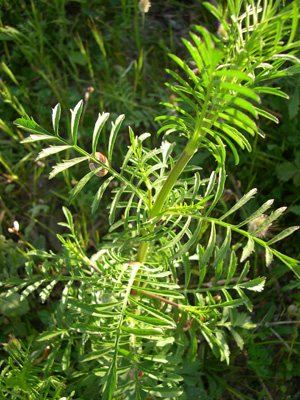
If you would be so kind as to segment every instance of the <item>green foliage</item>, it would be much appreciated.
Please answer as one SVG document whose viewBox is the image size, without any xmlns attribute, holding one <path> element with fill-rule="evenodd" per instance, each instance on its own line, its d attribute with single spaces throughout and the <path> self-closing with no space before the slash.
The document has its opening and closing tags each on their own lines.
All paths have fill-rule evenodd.
<svg viewBox="0 0 300 400">
<path fill-rule="evenodd" d="M 5 346 L 5 351 L 9 354 L 8 365 L 2 364 L 2 369 L 0 377 L 1 398 L 6 399 L 6 398 L 17 399 L 45 399 L 49 396 L 54 399 L 59 399 L 64 387 L 64 381 L 59 377 L 55 377 L 53 376 L 45 379 L 41 379 L 38 377 L 39 369 L 36 365 L 42 361 L 47 353 L 48 349 L 44 346 L 37 351 L 29 353 L 31 349 L 15 338 L 11 336 L 8 343 Z M 32 337 L 30 341 L 32 343 Z"/>
<path fill-rule="evenodd" d="M 265 216 L 273 201 L 269 200 L 256 210 L 241 218 L 240 213 L 256 194 L 256 188 L 248 191 L 226 210 L 221 209 L 226 182 L 226 158 L 228 145 L 237 164 L 239 160 L 239 148 L 252 150 L 247 136 L 264 135 L 257 121 L 259 115 L 277 123 L 277 118 L 259 105 L 263 93 L 286 97 L 280 88 L 267 86 L 274 79 L 300 72 L 300 60 L 294 55 L 299 42 L 294 41 L 298 22 L 297 1 L 283 8 L 277 3 L 265 1 L 263 5 L 236 0 L 228 2 L 230 20 L 209 2 L 204 4 L 223 26 L 222 35 L 216 36 L 201 26 L 193 27 L 197 34 L 191 33 L 192 42 L 182 40 L 191 57 L 185 62 L 177 56 L 170 56 L 186 75 L 185 79 L 176 71 L 167 70 L 174 82 L 167 85 L 177 96 L 176 103 L 162 103 L 173 109 L 172 114 L 156 118 L 164 123 L 158 132 L 184 137 L 186 146 L 180 156 L 172 155 L 176 145 L 164 140 L 158 148 L 148 148 L 148 132 L 137 136 L 129 129 L 129 146 L 123 159 L 115 161 L 113 156 L 124 114 L 116 118 L 105 141 L 101 132 L 108 132 L 107 123 L 110 113 L 99 113 L 88 147 L 82 146 L 78 129 L 87 104 L 80 100 L 71 112 L 69 138 L 59 127 L 62 107 L 58 104 L 52 111 L 53 134 L 43 128 L 27 115 L 14 121 L 17 127 L 31 133 L 21 142 L 27 146 L 39 141 L 54 143 L 37 154 L 37 161 L 64 151 L 66 159 L 56 163 L 49 178 L 66 173 L 80 164 L 82 177 L 69 193 L 69 202 L 76 202 L 98 170 L 88 172 L 88 159 L 107 170 L 110 176 L 98 184 L 99 188 L 90 204 L 94 214 L 101 208 L 105 191 L 111 189 L 112 199 L 107 208 L 108 233 L 102 238 L 92 255 L 86 250 L 71 209 L 63 207 L 65 222 L 60 222 L 63 232 L 57 236 L 62 248 L 60 252 L 32 248 L 27 252 L 26 279 L 7 279 L 7 292 L 1 296 L 3 313 L 7 315 L 12 311 L 4 306 L 9 300 L 24 305 L 18 316 L 27 311 L 29 296 L 37 295 L 42 303 L 51 304 L 51 297 L 58 295 L 59 300 L 51 305 L 53 318 L 43 315 L 45 327 L 35 336 L 33 344 L 34 352 L 20 344 L 6 347 L 10 356 L 0 380 L 5 396 L 18 399 L 18 390 L 31 398 L 57 398 L 63 394 L 76 399 L 135 399 L 164 398 L 169 399 L 206 398 L 202 377 L 207 380 L 212 398 L 220 398 L 228 385 L 199 356 L 200 344 L 216 358 L 228 364 L 236 348 L 243 349 L 249 330 L 256 326 L 246 313 L 253 310 L 252 292 L 261 293 L 267 280 L 255 267 L 255 257 L 263 249 L 266 266 L 280 261 L 300 279 L 300 262 L 279 252 L 273 244 L 294 233 L 299 227 L 289 227 L 268 240 L 263 240 L 269 228 L 286 210 L 283 206 Z M 250 346 L 248 368 L 265 377 L 270 373 L 271 357 L 264 353 L 259 354 Z M 204 149 L 211 153 L 216 164 L 209 176 L 189 163 L 195 153 Z M 90 76 L 94 79 L 89 53 L 78 37 L 77 42 L 82 62 L 88 65 Z M 92 30 L 104 56 L 106 52 L 101 34 L 93 24 Z M 99 147 L 108 156 L 109 166 L 98 160 L 94 155 Z M 197 385 L 188 385 L 201 371 L 201 382 Z M 19 34 L 11 30 L 5 32 L 17 38 Z M 239 223 L 231 222 L 234 214 Z M 79 57 L 73 52 L 73 63 Z M 290 365 L 290 356 L 285 363 Z"/>
</svg>

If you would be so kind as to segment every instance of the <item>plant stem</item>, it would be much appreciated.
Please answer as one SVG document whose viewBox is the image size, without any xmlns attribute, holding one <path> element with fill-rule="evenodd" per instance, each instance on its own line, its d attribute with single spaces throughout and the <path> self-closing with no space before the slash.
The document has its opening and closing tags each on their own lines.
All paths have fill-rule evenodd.
<svg viewBox="0 0 300 400">
<path fill-rule="evenodd" d="M 168 176 L 155 201 L 153 207 L 151 211 L 151 218 L 156 217 L 161 211 L 167 197 L 169 193 L 173 187 L 184 168 L 188 162 L 194 154 L 197 148 L 195 147 L 190 148 L 189 143 L 188 144 L 172 170 Z"/>
<path fill-rule="evenodd" d="M 180 308 L 180 305 L 174 302 L 157 295 L 156 295 L 152 293 L 147 292 L 138 290 L 136 294 L 139 295 L 141 295 L 149 297 L 154 298 L 163 302 L 169 304 L 178 308 Z"/>
<path fill-rule="evenodd" d="M 151 218 L 156 217 L 161 211 L 169 193 L 173 187 L 184 168 L 197 150 L 197 143 L 190 141 L 187 145 L 174 167 L 168 176 L 161 189 L 153 205 L 151 212 Z M 145 261 L 147 253 L 149 246 L 150 242 L 141 242 L 138 251 L 136 261 L 142 263 Z M 154 226 L 152 226 L 152 231 L 154 230 Z"/>
</svg>

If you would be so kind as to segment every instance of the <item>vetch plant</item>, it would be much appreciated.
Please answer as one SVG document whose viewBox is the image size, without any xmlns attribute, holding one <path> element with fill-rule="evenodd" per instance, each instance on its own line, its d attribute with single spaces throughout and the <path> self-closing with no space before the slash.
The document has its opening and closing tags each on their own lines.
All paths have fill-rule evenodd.
<svg viewBox="0 0 300 400">
<path fill-rule="evenodd" d="M 251 255 L 259 248 L 264 249 L 266 266 L 271 265 L 274 256 L 300 277 L 300 263 L 272 247 L 300 227 L 289 227 L 269 240 L 262 234 L 286 210 L 282 207 L 266 215 L 274 200 L 270 200 L 238 224 L 231 223 L 228 217 L 239 210 L 256 195 L 256 188 L 249 191 L 222 215 L 216 208 L 223 196 L 226 180 L 226 153 L 232 151 L 237 165 L 239 161 L 238 147 L 251 151 L 250 137 L 263 134 L 259 126 L 259 118 L 266 118 L 277 124 L 277 118 L 260 106 L 262 93 L 288 98 L 277 85 L 276 80 L 300 71 L 300 61 L 295 55 L 300 42 L 294 41 L 298 25 L 299 0 L 283 8 L 280 1 L 252 1 L 230 0 L 226 17 L 211 3 L 204 3 L 218 20 L 222 28 L 217 36 L 200 26 L 192 26 L 191 41 L 182 40 L 191 56 L 186 62 L 171 54 L 178 70 L 167 70 L 174 82 L 166 85 L 177 95 L 176 104 L 165 104 L 176 112 L 156 118 L 164 123 L 158 133 L 164 133 L 168 140 L 163 140 L 160 148 L 150 149 L 143 144 L 149 133 L 138 136 L 129 128 L 130 145 L 122 165 L 115 165 L 113 158 L 114 146 L 125 115 L 121 115 L 112 123 L 107 150 L 101 146 L 101 132 L 109 117 L 108 113 L 99 114 L 91 139 L 91 149 L 78 147 L 77 136 L 83 101 L 79 102 L 71 113 L 71 135 L 68 139 L 59 129 L 61 109 L 59 104 L 54 107 L 52 117 L 54 133 L 48 132 L 28 116 L 16 120 L 15 125 L 30 132 L 30 136 L 21 142 L 50 141 L 54 144 L 41 151 L 36 160 L 66 151 L 79 156 L 57 163 L 50 174 L 50 178 L 80 163 L 87 172 L 70 192 L 70 202 L 74 201 L 90 179 L 99 179 L 99 188 L 91 205 L 93 213 L 97 213 L 106 190 L 115 182 L 108 213 L 109 233 L 103 238 L 95 254 L 85 254 L 77 235 L 72 214 L 68 208 L 62 208 L 67 221 L 61 223 L 69 232 L 58 236 L 63 248 L 61 254 L 33 249 L 27 253 L 27 279 L 10 289 L 8 295 L 19 291 L 22 300 L 38 289 L 42 302 L 46 301 L 57 284 L 62 286 L 60 301 L 55 308 L 55 324 L 36 338 L 36 343 L 51 347 L 50 355 L 42 363 L 44 376 L 51 374 L 67 377 L 66 395 L 73 390 L 72 398 L 93 398 L 114 399 L 187 398 L 184 383 L 184 366 L 192 364 L 198 357 L 198 343 L 205 341 L 215 357 L 228 363 L 230 355 L 229 342 L 233 339 L 239 348 L 243 347 L 243 330 L 252 327 L 244 310 L 252 311 L 252 305 L 247 292 L 263 290 L 265 277 L 251 275 Z M 216 163 L 215 170 L 208 176 L 203 175 L 199 167 L 188 164 L 196 152 L 205 148 L 210 152 Z M 186 137 L 186 146 L 178 159 L 171 156 L 178 135 Z M 249 224 L 259 218 L 262 222 L 253 229 L 248 229 Z M 88 173 L 88 164 L 94 165 Z M 106 177 L 93 177 L 99 173 Z M 99 157 L 100 150 L 106 157 Z"/>
</svg>

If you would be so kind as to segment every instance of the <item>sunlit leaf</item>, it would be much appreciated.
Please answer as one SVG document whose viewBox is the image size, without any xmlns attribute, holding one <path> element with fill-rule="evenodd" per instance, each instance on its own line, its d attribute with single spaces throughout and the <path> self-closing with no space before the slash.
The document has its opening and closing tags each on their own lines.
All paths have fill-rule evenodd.
<svg viewBox="0 0 300 400">
<path fill-rule="evenodd" d="M 222 216 L 221 215 L 220 220 L 222 220 L 226 218 L 228 216 L 236 211 L 240 208 L 250 200 L 254 197 L 257 192 L 257 189 L 255 188 L 251 190 L 240 199 L 233 207 Z"/>
<path fill-rule="evenodd" d="M 100 114 L 99 112 L 98 118 L 95 125 L 93 133 L 92 144 L 92 149 L 93 155 L 96 153 L 97 149 L 97 147 L 100 135 L 103 128 L 110 115 L 109 113 L 104 113 Z"/>
<path fill-rule="evenodd" d="M 62 330 L 58 330 L 50 332 L 45 332 L 39 335 L 37 339 L 35 340 L 38 342 L 45 341 L 49 341 L 51 339 L 61 335 L 69 333 L 67 329 L 60 329 Z"/>
<path fill-rule="evenodd" d="M 41 159 L 57 153 L 68 149 L 73 148 L 73 146 L 69 145 L 63 145 L 59 146 L 51 146 L 41 151 L 36 158 L 36 162 L 37 161 Z M 31 136 L 33 136 L 32 134 Z"/>
<path fill-rule="evenodd" d="M 255 230 L 251 232 L 252 235 L 256 235 L 262 231 L 266 228 L 275 220 L 281 216 L 282 214 L 286 209 L 286 207 L 281 207 L 270 214 L 270 216 L 265 219 Z"/>
<path fill-rule="evenodd" d="M 294 227 L 290 227 L 284 230 L 267 242 L 268 246 L 269 245 L 276 243 L 278 241 L 279 241 L 292 234 L 299 229 L 299 226 L 292 226 Z"/>
<path fill-rule="evenodd" d="M 58 136 L 59 123 L 61 115 L 61 107 L 59 103 L 52 109 L 52 123 L 55 135 Z"/>
<path fill-rule="evenodd" d="M 47 300 L 51 293 L 54 287 L 57 283 L 57 282 L 58 281 L 54 280 L 48 284 L 40 293 L 40 297 L 43 304 L 46 300 Z"/>
<path fill-rule="evenodd" d="M 22 118 L 20 118 L 14 121 L 14 124 L 18 126 L 17 127 L 25 129 L 27 131 L 35 133 L 39 135 L 43 135 L 45 137 L 48 135 L 54 138 L 54 136 L 50 134 L 50 133 L 40 126 L 32 119 L 28 116 L 26 115 Z"/>
<path fill-rule="evenodd" d="M 225 82 L 221 82 L 220 85 L 221 88 L 231 91 L 234 93 L 236 92 L 242 95 L 250 98 L 256 102 L 260 103 L 260 97 L 251 89 L 247 87 L 236 84 Z"/>
<path fill-rule="evenodd" d="M 59 163 L 55 166 L 54 166 L 52 171 L 49 175 L 49 179 L 51 179 L 57 175 L 59 173 L 77 164 L 87 160 L 88 158 L 88 156 L 83 156 L 85 157 L 80 157 L 69 160 L 65 160 L 61 163 Z"/>
<path fill-rule="evenodd" d="M 115 122 L 112 122 L 112 127 L 109 138 L 108 149 L 108 158 L 109 164 L 111 164 L 114 146 L 117 136 L 119 130 L 121 126 L 124 119 L 125 119 L 125 115 L 120 115 L 116 120 Z"/>
<path fill-rule="evenodd" d="M 254 250 L 255 244 L 254 240 L 250 237 L 249 236 L 247 244 L 243 249 L 242 255 L 240 261 L 241 262 L 245 261 L 245 259 L 247 259 Z"/>
<path fill-rule="evenodd" d="M 38 141 L 43 140 L 58 140 L 58 139 L 51 135 L 42 134 L 36 135 L 38 134 L 31 134 L 30 136 L 22 140 L 20 143 L 29 143 Z"/>
<path fill-rule="evenodd" d="M 69 203 L 72 203 L 75 198 L 81 191 L 91 178 L 96 174 L 97 170 L 93 170 L 84 176 L 76 185 L 70 192 L 69 199 Z"/>
<path fill-rule="evenodd" d="M 73 111 L 71 108 L 71 133 L 73 141 L 73 144 L 76 145 L 77 141 L 77 135 L 80 118 L 82 113 L 83 105 L 83 100 L 80 100 L 75 107 Z"/>
<path fill-rule="evenodd" d="M 256 211 L 245 220 L 236 226 L 239 228 L 245 225 L 259 217 L 262 216 L 265 211 L 271 207 L 274 201 L 275 200 L 271 199 L 266 202 Z"/>
<path fill-rule="evenodd" d="M 262 277 L 259 277 L 247 282 L 243 282 L 239 283 L 239 287 L 246 288 L 246 289 L 258 292 L 261 292 L 264 288 L 264 286 L 266 278 Z"/>
</svg>

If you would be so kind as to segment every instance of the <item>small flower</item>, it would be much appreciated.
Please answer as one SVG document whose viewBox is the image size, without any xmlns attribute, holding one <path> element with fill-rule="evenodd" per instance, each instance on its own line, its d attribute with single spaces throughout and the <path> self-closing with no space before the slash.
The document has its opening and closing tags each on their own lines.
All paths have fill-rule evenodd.
<svg viewBox="0 0 300 400">
<path fill-rule="evenodd" d="M 20 234 L 19 229 L 19 225 L 18 221 L 14 221 L 13 223 L 13 227 L 8 228 L 8 232 L 11 233 L 18 235 Z"/>
<path fill-rule="evenodd" d="M 85 101 L 88 101 L 89 98 L 91 93 L 94 91 L 94 87 L 91 86 L 87 88 L 85 94 Z"/>
<path fill-rule="evenodd" d="M 37 162 L 36 160 L 36 164 L 40 167 L 43 168 L 45 167 L 45 163 L 42 162 L 38 160 Z"/>
<path fill-rule="evenodd" d="M 140 0 L 138 6 L 139 6 L 139 10 L 143 13 L 147 13 L 148 12 L 151 5 L 151 2 L 148 0 Z"/>
</svg>

